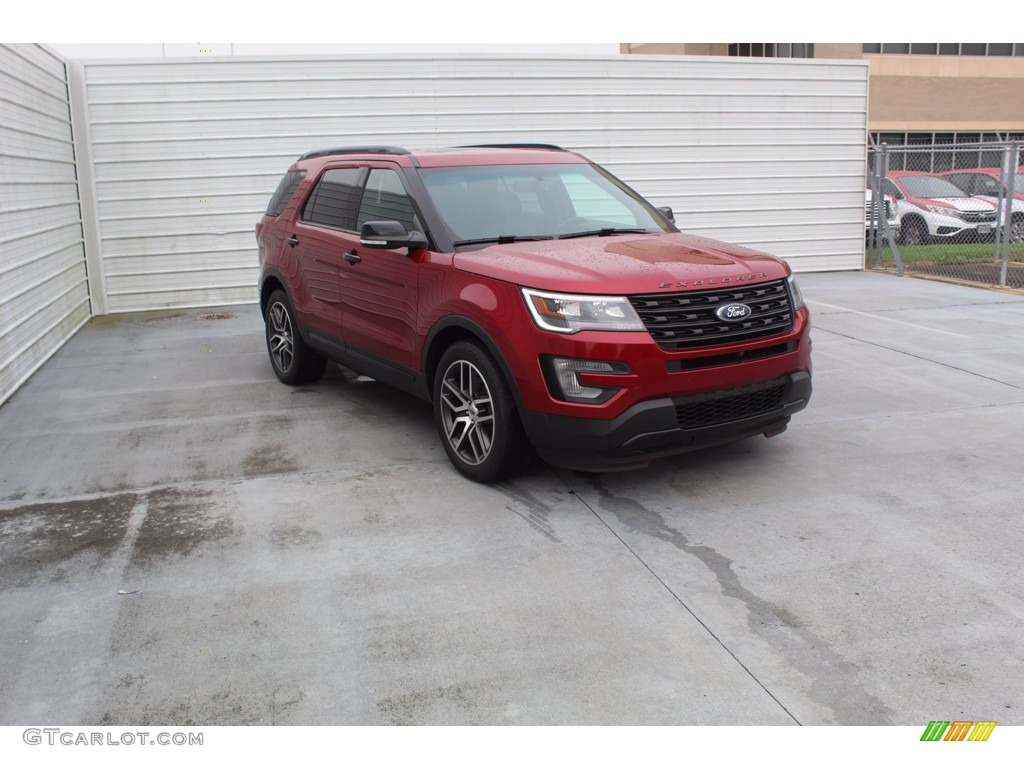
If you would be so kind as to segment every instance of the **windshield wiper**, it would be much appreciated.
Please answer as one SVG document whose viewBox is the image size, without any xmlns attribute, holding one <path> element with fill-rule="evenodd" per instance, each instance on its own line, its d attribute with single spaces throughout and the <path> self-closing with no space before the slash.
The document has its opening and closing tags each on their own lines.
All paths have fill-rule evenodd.
<svg viewBox="0 0 1024 768">
<path fill-rule="evenodd" d="M 547 240 L 555 239 L 551 236 L 524 236 L 502 235 L 500 236 L 453 241 L 453 246 L 459 247 L 460 246 L 492 243 L 505 244 L 517 242 Z"/>
<path fill-rule="evenodd" d="M 601 236 L 601 237 L 620 234 L 638 234 L 649 233 L 648 230 L 641 228 L 603 228 L 592 230 L 569 233 L 557 236 L 557 239 L 568 239 L 593 236 Z"/>
</svg>

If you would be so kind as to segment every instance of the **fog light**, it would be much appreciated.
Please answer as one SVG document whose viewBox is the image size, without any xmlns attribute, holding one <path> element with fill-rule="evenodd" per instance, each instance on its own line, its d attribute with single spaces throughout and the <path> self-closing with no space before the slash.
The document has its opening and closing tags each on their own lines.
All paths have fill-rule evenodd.
<svg viewBox="0 0 1024 768">
<path fill-rule="evenodd" d="M 598 404 L 606 401 L 622 387 L 597 386 L 584 384 L 579 377 L 579 373 L 616 374 L 629 374 L 629 368 L 624 363 L 553 357 L 549 359 L 555 386 L 551 388 L 556 397 L 573 402 L 586 402 Z"/>
</svg>

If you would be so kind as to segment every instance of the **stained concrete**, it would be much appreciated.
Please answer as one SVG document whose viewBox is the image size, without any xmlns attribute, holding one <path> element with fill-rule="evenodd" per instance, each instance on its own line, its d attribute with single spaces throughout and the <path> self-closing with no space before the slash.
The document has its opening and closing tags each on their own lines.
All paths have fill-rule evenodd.
<svg viewBox="0 0 1024 768">
<path fill-rule="evenodd" d="M 463 480 L 450 466 L 435 435 L 429 405 L 372 382 L 356 382 L 333 369 L 316 385 L 292 389 L 277 382 L 267 362 L 258 310 L 242 307 L 106 318 L 88 324 L 0 410 L 0 724 L 193 724 L 923 724 L 938 716 L 1024 724 L 1024 578 L 1019 565 L 1024 536 L 1018 478 L 1024 415 L 1024 296 L 883 275 L 847 273 L 802 276 L 814 323 L 815 395 L 787 433 L 659 462 L 642 471 L 589 476 L 538 464 L 516 481 L 486 488 Z"/>
</svg>

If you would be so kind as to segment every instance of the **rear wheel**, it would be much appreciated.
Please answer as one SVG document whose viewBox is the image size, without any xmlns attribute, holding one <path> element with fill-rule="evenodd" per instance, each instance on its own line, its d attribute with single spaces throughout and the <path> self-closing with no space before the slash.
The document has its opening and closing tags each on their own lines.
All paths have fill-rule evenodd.
<svg viewBox="0 0 1024 768">
<path fill-rule="evenodd" d="M 487 353 L 475 344 L 463 341 L 455 343 L 442 356 L 435 376 L 433 393 L 435 420 L 445 450 L 456 469 L 465 476 L 477 482 L 490 483 L 521 473 L 526 467 L 532 455 L 532 449 L 523 432 L 508 385 Z"/>
<path fill-rule="evenodd" d="M 326 364 L 326 359 L 312 350 L 306 345 L 298 331 L 293 309 L 287 296 L 282 290 L 273 292 L 268 302 L 265 315 L 267 348 L 275 374 L 282 382 L 292 385 L 310 383 L 322 377 Z"/>
</svg>

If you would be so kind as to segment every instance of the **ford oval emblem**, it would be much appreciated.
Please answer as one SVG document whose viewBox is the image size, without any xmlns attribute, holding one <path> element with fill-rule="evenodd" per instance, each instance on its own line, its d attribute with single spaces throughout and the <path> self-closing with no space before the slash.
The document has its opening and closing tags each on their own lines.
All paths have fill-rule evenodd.
<svg viewBox="0 0 1024 768">
<path fill-rule="evenodd" d="M 752 310 L 748 305 L 740 303 L 732 303 L 721 306 L 715 313 L 718 318 L 727 322 L 738 322 L 748 318 L 752 315 Z"/>
</svg>

